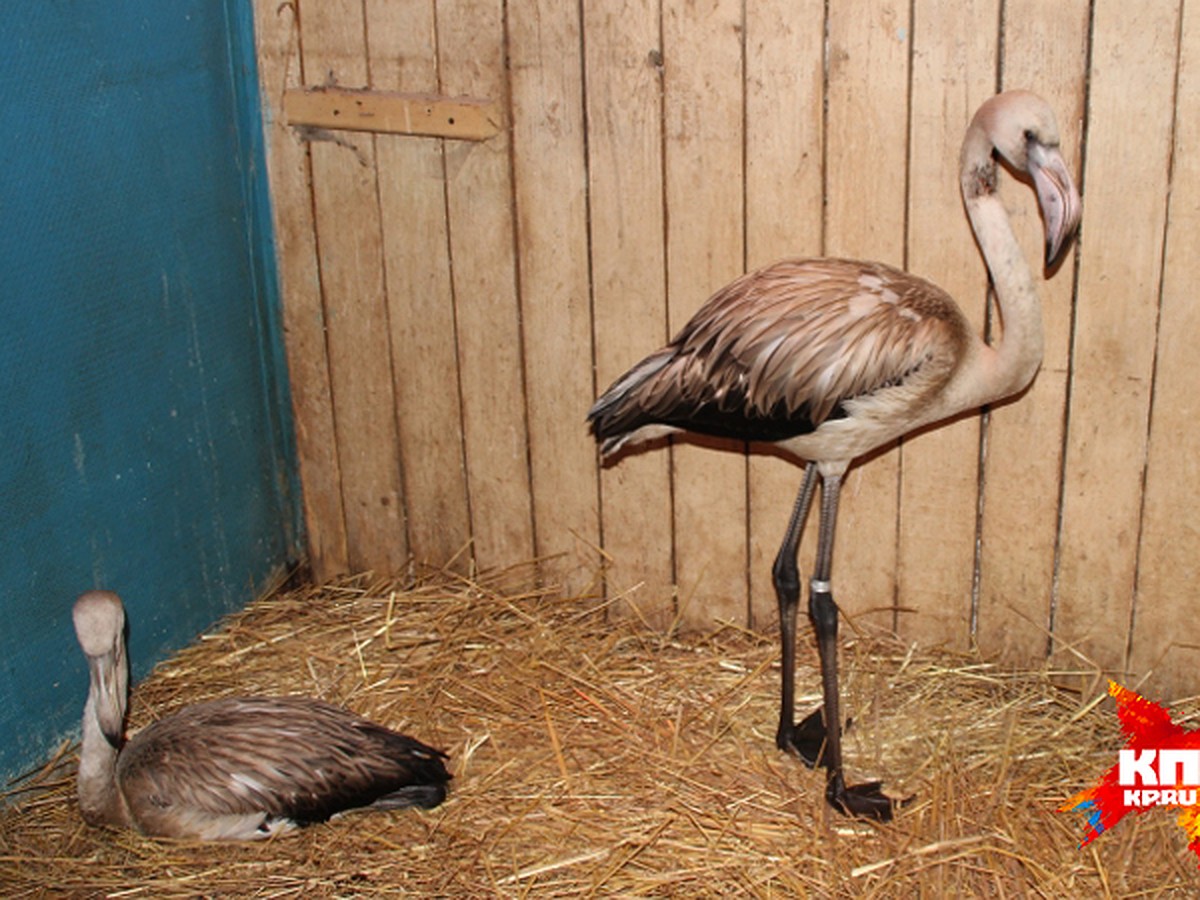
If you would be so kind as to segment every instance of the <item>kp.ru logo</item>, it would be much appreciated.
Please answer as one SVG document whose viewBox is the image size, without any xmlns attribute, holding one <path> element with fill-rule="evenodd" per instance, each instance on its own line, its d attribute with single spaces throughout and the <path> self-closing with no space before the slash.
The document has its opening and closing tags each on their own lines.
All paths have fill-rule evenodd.
<svg viewBox="0 0 1200 900">
<path fill-rule="evenodd" d="M 1197 787 L 1185 788 L 1182 785 L 1200 785 L 1200 749 L 1135 750 L 1125 749 L 1119 751 L 1118 784 L 1124 788 L 1122 804 L 1131 808 L 1155 806 L 1194 806 L 1197 802 Z"/>
<path fill-rule="evenodd" d="M 1108 693 L 1115 698 L 1121 728 L 1127 738 L 1127 748 L 1119 751 L 1117 764 L 1110 768 L 1093 787 L 1078 794 L 1061 807 L 1059 811 L 1076 811 L 1088 814 L 1081 846 L 1088 844 L 1130 812 L 1139 814 L 1158 806 L 1179 809 L 1177 820 L 1189 836 L 1189 846 L 1200 858 L 1200 805 L 1197 800 L 1200 783 L 1200 731 L 1188 731 L 1172 722 L 1166 709 L 1111 681 Z"/>
</svg>

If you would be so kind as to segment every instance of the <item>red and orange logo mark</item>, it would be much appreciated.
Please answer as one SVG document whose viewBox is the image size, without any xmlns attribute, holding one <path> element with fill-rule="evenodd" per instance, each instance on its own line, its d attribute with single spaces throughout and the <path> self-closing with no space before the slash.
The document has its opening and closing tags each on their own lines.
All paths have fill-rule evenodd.
<svg viewBox="0 0 1200 900">
<path fill-rule="evenodd" d="M 1155 807 L 1178 809 L 1178 823 L 1188 833 L 1190 849 L 1200 857 L 1200 805 L 1197 801 L 1200 784 L 1200 731 L 1188 731 L 1172 722 L 1167 709 L 1111 681 L 1108 693 L 1116 699 L 1119 723 L 1127 739 L 1126 748 L 1119 751 L 1118 763 L 1106 771 L 1094 786 L 1077 794 L 1061 807 L 1059 811 L 1075 811 L 1087 814 L 1081 846 L 1085 846 L 1129 813 L 1141 814 Z"/>
</svg>

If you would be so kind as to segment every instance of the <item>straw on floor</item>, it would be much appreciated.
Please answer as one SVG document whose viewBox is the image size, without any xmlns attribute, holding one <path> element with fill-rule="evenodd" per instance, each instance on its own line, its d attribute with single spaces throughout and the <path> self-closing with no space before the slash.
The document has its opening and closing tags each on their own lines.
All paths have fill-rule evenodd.
<svg viewBox="0 0 1200 900">
<path fill-rule="evenodd" d="M 553 587 L 538 587 L 532 563 L 469 578 L 444 572 L 397 582 L 362 576 L 276 594 L 252 605 L 158 668 L 133 693 L 131 728 L 184 703 L 228 694 L 309 694 L 339 703 L 448 751 L 454 778 L 448 802 L 433 811 L 355 814 L 264 844 L 210 845 L 149 840 L 132 833 L 85 827 L 74 800 L 74 746 L 10 789 L 0 820 L 0 881 L 4 895 L 330 897 L 373 895 L 470 896 L 1026 897 L 1192 897 L 1200 885 L 1200 871 L 1171 815 L 1161 810 L 1130 818 L 1080 850 L 1081 820 L 1055 809 L 1111 765 L 1122 742 L 1100 679 L 1085 697 L 1056 687 L 1050 672 L 1008 672 L 972 655 L 918 651 L 886 637 L 860 637 L 843 642 L 849 764 L 854 778 L 879 777 L 893 794 L 916 796 L 891 825 L 852 822 L 830 811 L 822 800 L 823 777 L 774 749 L 778 672 L 776 637 L 726 625 L 700 635 L 661 634 L 631 618 L 615 619 L 595 597 L 563 598 Z M 815 651 L 808 642 L 801 648 L 800 709 L 818 703 Z M 1175 706 L 1176 718 L 1200 715 L 1200 703 Z"/>
</svg>

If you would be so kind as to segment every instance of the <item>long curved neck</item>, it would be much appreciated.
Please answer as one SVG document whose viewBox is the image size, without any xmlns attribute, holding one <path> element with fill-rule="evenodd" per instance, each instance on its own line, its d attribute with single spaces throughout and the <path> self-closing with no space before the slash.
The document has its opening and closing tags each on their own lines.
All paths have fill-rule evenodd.
<svg viewBox="0 0 1200 900">
<path fill-rule="evenodd" d="M 129 815 L 116 782 L 116 769 L 118 750 L 110 744 L 101 727 L 96 710 L 97 690 L 93 682 L 85 707 L 82 724 L 82 735 L 77 783 L 77 792 L 82 817 L 90 824 L 129 825 Z"/>
<path fill-rule="evenodd" d="M 981 343 L 979 350 L 979 405 L 1018 393 L 1031 382 L 1041 363 L 1044 343 L 1040 302 L 1030 268 L 1012 229 L 1007 211 L 997 192 L 997 164 L 992 155 L 992 143 L 979 123 L 973 123 L 964 140 L 961 158 L 961 180 L 964 203 L 976 238 L 990 273 L 1000 313 L 1002 327 L 1000 339 L 990 347 Z"/>
</svg>

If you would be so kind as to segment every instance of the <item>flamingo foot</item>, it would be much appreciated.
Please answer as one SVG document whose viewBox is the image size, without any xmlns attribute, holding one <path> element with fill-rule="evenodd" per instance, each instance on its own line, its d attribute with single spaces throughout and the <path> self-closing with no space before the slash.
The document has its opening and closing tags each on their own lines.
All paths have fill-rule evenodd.
<svg viewBox="0 0 1200 900">
<path fill-rule="evenodd" d="M 826 798 L 830 805 L 845 815 L 885 822 L 892 820 L 895 810 L 912 801 L 913 797 L 898 799 L 889 797 L 881 791 L 882 782 L 876 781 L 847 786 L 840 770 L 830 774 L 826 790 Z"/>
<path fill-rule="evenodd" d="M 790 729 L 781 728 L 776 743 L 782 750 L 795 754 L 808 767 L 826 766 L 830 768 L 826 790 L 826 799 L 830 805 L 844 815 L 886 822 L 893 818 L 895 810 L 912 801 L 913 797 L 899 799 L 889 797 L 881 791 L 882 782 L 876 781 L 847 786 L 839 765 L 829 767 L 824 758 L 827 742 L 827 732 L 824 724 L 823 709 L 819 707 Z M 849 730 L 853 720 L 847 719 L 843 731 Z"/>
</svg>

